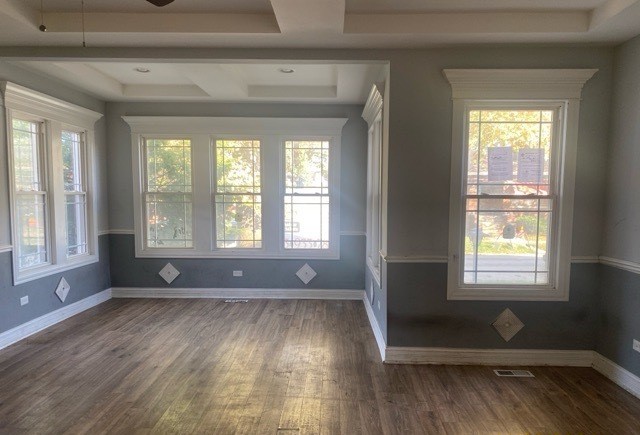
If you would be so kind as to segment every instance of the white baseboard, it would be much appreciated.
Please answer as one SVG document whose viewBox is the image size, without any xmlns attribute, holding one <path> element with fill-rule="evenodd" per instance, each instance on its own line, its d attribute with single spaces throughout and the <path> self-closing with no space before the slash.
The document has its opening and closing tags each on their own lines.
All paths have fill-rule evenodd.
<svg viewBox="0 0 640 435">
<path fill-rule="evenodd" d="M 458 348 L 441 348 L 395 347 L 386 348 L 386 363 L 405 364 L 432 364 L 455 365 L 491 365 L 514 366 L 560 366 L 591 367 L 593 360 L 593 351 L 587 350 L 549 350 L 527 349 L 480 349 Z"/>
<path fill-rule="evenodd" d="M 594 352 L 593 368 L 630 393 L 639 398 L 640 398 L 640 377 L 637 376 L 598 353 Z"/>
<path fill-rule="evenodd" d="M 0 350 L 27 337 L 84 311 L 111 299 L 111 289 L 107 289 L 103 291 L 61 308 L 44 315 L 4 332 L 0 334 Z"/>
<path fill-rule="evenodd" d="M 366 292 L 364 292 L 364 296 L 363 301 L 369 322 L 371 326 L 380 354 L 382 361 L 384 362 L 386 358 L 386 343 L 382 332 L 378 322 L 376 318 L 372 308 Z"/>
<path fill-rule="evenodd" d="M 362 300 L 364 296 L 364 290 L 339 289 L 290 289 L 268 288 L 135 288 L 113 287 L 112 292 L 112 298 L 229 298 L 260 299 L 314 299 L 337 300 Z"/>
</svg>

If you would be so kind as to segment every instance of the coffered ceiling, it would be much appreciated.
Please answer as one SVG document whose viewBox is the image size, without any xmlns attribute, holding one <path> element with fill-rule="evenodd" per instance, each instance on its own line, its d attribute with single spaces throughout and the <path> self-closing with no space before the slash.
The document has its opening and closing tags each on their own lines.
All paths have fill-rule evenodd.
<svg viewBox="0 0 640 435">
<path fill-rule="evenodd" d="M 335 47 L 374 48 L 485 43 L 596 43 L 613 44 L 622 42 L 640 33 L 640 0 L 178 0 L 160 9 L 143 0 L 84 0 L 84 28 L 87 45 L 98 47 Z M 82 41 L 83 15 L 81 11 L 81 0 L 42 0 L 43 10 L 40 0 L 0 0 L 0 46 L 79 46 Z M 42 22 L 47 26 L 47 33 L 37 30 Z"/>
</svg>

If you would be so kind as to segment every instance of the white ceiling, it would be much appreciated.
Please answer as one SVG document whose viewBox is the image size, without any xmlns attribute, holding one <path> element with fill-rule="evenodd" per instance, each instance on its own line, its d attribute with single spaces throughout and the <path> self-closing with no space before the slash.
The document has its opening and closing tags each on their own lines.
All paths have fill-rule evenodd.
<svg viewBox="0 0 640 435">
<path fill-rule="evenodd" d="M 372 84 L 382 79 L 384 63 L 283 63 L 271 62 L 223 63 L 95 62 L 47 61 L 12 61 L 17 65 L 62 81 L 69 85 L 108 101 L 142 101 L 157 100 L 212 101 L 302 102 L 313 103 L 364 103 Z M 147 68 L 149 73 L 137 72 L 136 68 Z M 280 69 L 294 69 L 293 73 L 282 73 Z"/>
<path fill-rule="evenodd" d="M 361 48 L 417 47 L 433 45 L 490 43 L 593 43 L 616 44 L 640 34 L 640 0 L 178 0 L 160 9 L 143 0 L 85 0 L 84 25 L 87 45 L 95 47 L 248 47 Z M 0 0 L 0 46 L 80 46 L 82 41 L 82 20 L 80 0 L 44 0 L 44 11 L 40 13 L 40 0 Z M 45 34 L 37 29 L 43 18 L 48 30 Z"/>
</svg>

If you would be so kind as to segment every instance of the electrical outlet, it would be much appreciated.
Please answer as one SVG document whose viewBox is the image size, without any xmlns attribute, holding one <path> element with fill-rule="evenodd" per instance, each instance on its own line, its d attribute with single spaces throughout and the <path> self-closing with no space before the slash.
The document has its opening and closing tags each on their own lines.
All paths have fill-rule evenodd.
<svg viewBox="0 0 640 435">
<path fill-rule="evenodd" d="M 638 352 L 640 352 L 640 341 L 635 339 L 633 341 L 633 349 Z"/>
<path fill-rule="evenodd" d="M 23 306 L 29 303 L 29 297 L 27 296 L 25 296 L 20 298 L 20 305 Z"/>
<path fill-rule="evenodd" d="M 233 277 L 242 277 L 243 275 L 243 271 L 241 270 L 234 270 L 233 273 Z"/>
</svg>

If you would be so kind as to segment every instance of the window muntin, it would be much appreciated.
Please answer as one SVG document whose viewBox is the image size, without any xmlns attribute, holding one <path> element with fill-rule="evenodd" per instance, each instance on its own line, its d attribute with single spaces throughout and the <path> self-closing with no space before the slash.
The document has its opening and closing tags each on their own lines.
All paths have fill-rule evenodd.
<svg viewBox="0 0 640 435">
<path fill-rule="evenodd" d="M 43 170 L 45 155 L 43 147 L 43 123 L 19 118 L 11 118 L 11 128 L 14 183 L 14 217 L 16 224 L 17 266 L 19 270 L 40 266 L 49 262 L 48 208 L 46 178 Z"/>
<path fill-rule="evenodd" d="M 286 140 L 284 144 L 285 156 L 284 224 L 284 249 L 330 249 L 330 221 L 329 168 L 329 141 L 323 140 Z"/>
<path fill-rule="evenodd" d="M 171 248 L 193 248 L 193 210 L 191 140 L 183 138 L 144 138 L 145 173 L 143 192 L 145 219 L 145 239 L 146 247 L 162 249 Z"/>
<path fill-rule="evenodd" d="M 559 109 L 555 107 L 521 107 L 517 106 L 491 107 L 467 107 L 466 117 L 465 169 L 463 179 L 463 245 L 461 249 L 461 287 L 486 286 L 496 287 L 531 286 L 550 287 L 553 282 L 556 246 L 553 241 L 557 199 L 556 179 L 557 131 Z"/>
<path fill-rule="evenodd" d="M 261 140 L 215 140 L 216 174 L 216 181 L 215 186 L 216 248 L 224 248 L 243 249 L 250 248 L 257 249 L 262 247 L 262 214 L 261 175 Z"/>
<path fill-rule="evenodd" d="M 88 253 L 88 231 L 87 194 L 85 170 L 86 150 L 84 139 L 84 132 L 61 130 L 61 142 L 63 171 L 63 181 L 65 196 L 66 222 L 66 256 L 71 257 Z"/>
</svg>

